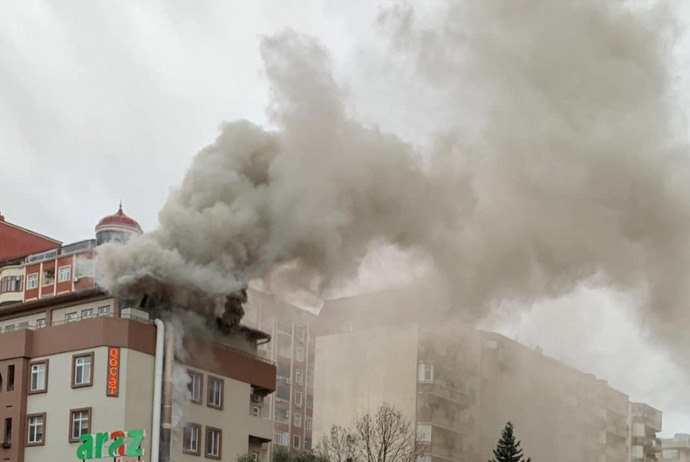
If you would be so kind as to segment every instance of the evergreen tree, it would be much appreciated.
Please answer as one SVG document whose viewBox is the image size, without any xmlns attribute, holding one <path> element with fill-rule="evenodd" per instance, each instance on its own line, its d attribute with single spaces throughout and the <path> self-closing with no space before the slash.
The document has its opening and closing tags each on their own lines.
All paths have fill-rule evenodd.
<svg viewBox="0 0 690 462">
<path fill-rule="evenodd" d="M 523 459 L 522 450 L 520 447 L 520 441 L 516 442 L 513 430 L 513 426 L 511 422 L 508 422 L 502 432 L 501 438 L 498 443 L 497 447 L 493 450 L 494 458 L 488 462 L 531 462 L 531 458 Z"/>
</svg>

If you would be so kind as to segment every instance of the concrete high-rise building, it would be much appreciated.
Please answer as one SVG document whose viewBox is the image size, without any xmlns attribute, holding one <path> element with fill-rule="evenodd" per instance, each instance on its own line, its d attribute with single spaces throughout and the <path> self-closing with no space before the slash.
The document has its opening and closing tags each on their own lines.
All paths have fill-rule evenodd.
<svg viewBox="0 0 690 462">
<path fill-rule="evenodd" d="M 142 229 L 120 209 L 116 214 L 102 219 L 96 230 L 97 239 L 62 247 L 58 241 L 44 240 L 52 248 L 28 247 L 41 253 L 21 256 L 11 249 L 11 259 L 0 263 L 0 364 L 0 460 L 11 462 L 111 459 L 124 455 L 127 460 L 136 460 L 140 450 L 146 451 L 141 460 L 188 461 L 203 459 L 228 460 L 249 452 L 259 460 L 267 460 L 268 444 L 273 437 L 273 421 L 263 417 L 262 403 L 276 388 L 276 364 L 259 354 L 258 346 L 270 343 L 271 335 L 243 325 L 229 337 L 211 329 L 199 332 L 187 325 L 183 336 L 175 322 L 159 321 L 133 303 L 108 296 L 94 285 L 91 258 L 97 244 L 114 240 L 122 242 Z M 32 232 L 13 226 L 14 248 L 23 248 L 22 235 L 35 242 Z M 19 278 L 18 283 L 8 285 L 5 278 Z"/>
<path fill-rule="evenodd" d="M 393 403 L 416 427 L 421 443 L 427 447 L 425 458 L 436 462 L 488 460 L 506 422 L 512 421 L 526 454 L 534 460 L 549 460 L 587 462 L 624 462 L 630 460 L 636 441 L 629 438 L 632 425 L 640 420 L 638 406 L 630 404 L 627 396 L 591 374 L 584 373 L 498 334 L 475 330 L 435 315 L 445 311 L 432 308 L 434 303 L 444 303 L 415 288 L 327 302 L 319 316 L 316 359 L 314 438 L 318 440 L 333 425 L 352 426 L 359 414 L 374 412 L 384 400 Z M 661 425 L 659 413 L 646 416 L 645 434 L 648 442 Z"/>
<path fill-rule="evenodd" d="M 259 352 L 264 357 L 276 363 L 277 369 L 276 392 L 267 397 L 262 413 L 263 417 L 274 419 L 274 444 L 298 450 L 310 450 L 312 445 L 313 393 L 315 336 L 313 326 L 316 315 L 288 303 L 269 293 L 250 287 L 248 291 L 248 301 L 245 307 L 244 323 L 268 333 L 272 336 L 273 341 L 259 346 Z"/>
</svg>

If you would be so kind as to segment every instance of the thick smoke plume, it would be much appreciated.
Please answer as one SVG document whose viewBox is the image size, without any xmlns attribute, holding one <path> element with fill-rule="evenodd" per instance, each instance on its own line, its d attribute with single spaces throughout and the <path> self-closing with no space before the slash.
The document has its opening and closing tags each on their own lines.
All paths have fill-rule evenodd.
<svg viewBox="0 0 690 462">
<path fill-rule="evenodd" d="M 275 131 L 245 121 L 226 123 L 216 141 L 197 154 L 183 182 L 160 211 L 160 228 L 124 245 L 104 245 L 99 252 L 101 283 L 114 294 L 167 293 L 177 304 L 190 305 L 201 298 L 227 295 L 257 277 L 319 293 L 352 277 L 366 254 L 380 243 L 392 244 L 432 260 L 459 311 L 473 319 L 481 318 L 498 300 L 511 299 L 526 301 L 565 294 L 584 282 L 643 291 L 651 327 L 665 335 L 686 310 L 690 233 L 686 183 L 688 160 L 676 95 L 673 91 L 669 47 L 674 26 L 671 13 L 663 7 L 629 10 L 622 1 L 449 1 L 423 18 L 412 8 L 397 4 L 383 11 L 378 24 L 390 40 L 391 52 L 415 80 L 441 101 L 448 118 L 441 123 L 430 148 L 421 149 L 350 117 L 341 89 L 332 75 L 328 53 L 314 40 L 289 31 L 264 40 L 261 49 L 272 97 L 269 113 Z"/>
</svg>

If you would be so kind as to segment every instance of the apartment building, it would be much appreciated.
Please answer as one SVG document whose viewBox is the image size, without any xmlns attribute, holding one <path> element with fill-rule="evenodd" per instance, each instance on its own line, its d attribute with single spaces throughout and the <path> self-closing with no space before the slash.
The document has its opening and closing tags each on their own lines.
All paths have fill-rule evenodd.
<svg viewBox="0 0 690 462">
<path fill-rule="evenodd" d="M 657 460 L 660 462 L 690 462 L 690 434 L 676 433 L 673 438 L 661 440 L 662 449 L 661 454 L 657 455 Z"/>
<path fill-rule="evenodd" d="M 419 441 L 428 448 L 424 457 L 435 462 L 488 460 L 506 422 L 513 422 L 526 454 L 534 460 L 550 460 L 588 462 L 624 462 L 630 460 L 636 441 L 630 438 L 633 423 L 644 419 L 647 444 L 660 428 L 660 413 L 635 418 L 638 407 L 629 403 L 629 397 L 593 375 L 584 373 L 498 334 L 471 329 L 444 315 L 444 302 L 421 288 L 406 288 L 398 291 L 372 294 L 327 302 L 319 316 L 316 358 L 314 437 L 317 441 L 333 424 L 351 426 L 362 412 L 374 412 L 384 399 L 399 408 L 416 427 Z"/>
<path fill-rule="evenodd" d="M 656 461 L 660 452 L 662 451 L 662 441 L 657 437 L 657 433 L 662 431 L 662 412 L 644 403 L 630 403 L 628 419 L 628 424 L 630 431 L 629 441 L 631 449 L 630 462 L 647 462 Z"/>
<path fill-rule="evenodd" d="M 13 255 L 11 263 L 0 267 L 2 282 L 10 269 L 21 278 L 20 287 L 0 304 L 0 459 L 9 462 L 114 458 L 121 460 L 140 460 L 187 461 L 206 459 L 226 460 L 250 452 L 259 460 L 267 460 L 269 443 L 273 437 L 273 421 L 263 416 L 262 403 L 276 388 L 276 364 L 259 354 L 259 345 L 270 343 L 271 335 L 244 325 L 229 337 L 217 332 L 176 332 L 175 323 L 153 319 L 151 313 L 140 310 L 134 302 L 114 299 L 95 287 L 92 271 L 82 284 L 60 280 L 60 270 L 81 255 L 88 261 L 95 246 L 105 242 L 125 240 L 142 229 L 119 208 L 117 213 L 101 220 L 96 228 L 96 239 L 85 241 L 88 245 L 74 252 L 53 242 L 53 249 L 40 251 L 45 257 Z M 52 268 L 58 279 L 44 279 L 45 272 Z M 26 283 L 38 272 L 38 287 Z"/>
<path fill-rule="evenodd" d="M 75 454 L 84 444 L 84 435 L 145 430 L 146 438 L 137 442 L 148 456 L 156 439 L 155 416 L 155 378 L 156 340 L 160 332 L 144 312 L 118 306 L 119 302 L 95 289 L 0 308 L 0 324 L 28 322 L 28 328 L 0 333 L 0 422 L 2 426 L 0 459 L 11 462 L 82 459 Z M 273 438 L 273 424 L 253 412 L 254 396 L 266 396 L 275 390 L 276 365 L 257 354 L 257 344 L 269 340 L 270 336 L 255 329 L 243 328 L 242 333 L 248 345 L 253 345 L 255 354 L 222 344 L 185 337 L 185 357 L 175 356 L 173 366 L 176 375 L 186 374 L 190 399 L 172 403 L 171 413 L 182 417 L 173 427 L 169 460 L 188 461 L 204 458 L 221 459 L 251 452 L 259 459 L 266 459 L 266 445 Z M 82 453 L 90 460 L 109 448 L 112 437 L 94 436 L 97 448 Z M 50 320 L 38 325 L 38 319 Z"/>
<path fill-rule="evenodd" d="M 266 398 L 260 415 L 274 420 L 274 444 L 298 450 L 308 450 L 312 448 L 312 436 L 315 336 L 313 328 L 316 315 L 283 301 L 273 294 L 250 286 L 248 293 L 248 301 L 245 307 L 244 324 L 272 335 L 273 341 L 259 346 L 259 353 L 265 358 L 276 363 L 277 371 L 276 392 Z"/>
<path fill-rule="evenodd" d="M 125 214 L 121 204 L 118 211 L 101 219 L 95 229 L 95 238 L 64 245 L 60 242 L 0 219 L 0 306 L 8 304 L 44 299 L 93 287 L 95 286 L 94 277 L 93 252 L 97 245 L 110 241 L 123 242 L 133 235 L 142 233 L 140 225 L 133 219 Z"/>
</svg>

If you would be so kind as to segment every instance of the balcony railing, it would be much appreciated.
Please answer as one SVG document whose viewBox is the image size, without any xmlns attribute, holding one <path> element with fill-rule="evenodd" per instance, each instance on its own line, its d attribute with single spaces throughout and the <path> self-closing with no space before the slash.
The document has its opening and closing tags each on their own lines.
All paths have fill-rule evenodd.
<svg viewBox="0 0 690 462">
<path fill-rule="evenodd" d="M 469 406 L 471 401 L 469 395 L 459 390 L 431 382 L 433 383 L 418 383 L 418 391 L 421 393 L 429 393 L 455 402 L 465 406 Z"/>
</svg>

